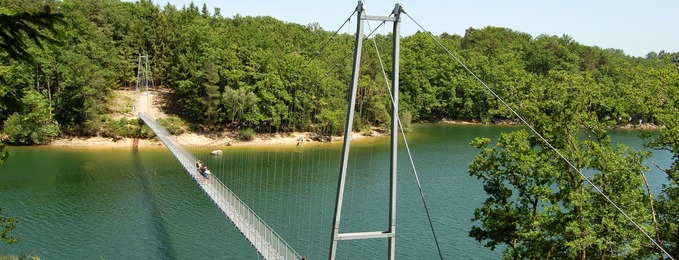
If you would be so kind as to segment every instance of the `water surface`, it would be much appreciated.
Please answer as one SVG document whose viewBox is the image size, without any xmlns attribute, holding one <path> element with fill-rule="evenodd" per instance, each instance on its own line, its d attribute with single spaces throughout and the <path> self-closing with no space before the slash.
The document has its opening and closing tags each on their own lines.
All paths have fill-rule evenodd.
<svg viewBox="0 0 679 260">
<path fill-rule="evenodd" d="M 17 217 L 20 223 L 12 233 L 23 240 L 17 245 L 0 245 L 0 254 L 35 255 L 47 259 L 258 259 L 257 253 L 183 170 L 169 152 L 163 148 L 120 149 L 10 147 L 11 157 L 0 169 L 0 203 L 3 215 Z M 341 144 L 316 144 L 306 143 L 300 146 L 246 147 L 223 147 L 223 157 L 211 157 L 207 154 L 215 147 L 189 148 L 223 181 L 301 254 L 311 259 L 322 259 L 327 257 L 338 176 Z M 501 252 L 489 250 L 468 236 L 473 210 L 486 199 L 480 182 L 467 174 L 467 167 L 478 151 L 469 144 L 474 137 L 481 136 L 496 138 L 500 132 L 518 129 L 507 126 L 417 125 L 415 132 L 408 134 L 408 142 L 442 253 L 446 259 L 495 259 L 501 257 Z M 386 230 L 388 225 L 388 186 L 389 158 L 387 137 L 353 141 L 340 229 L 341 233 Z M 397 226 L 397 256 L 402 259 L 437 259 L 438 254 L 425 212 L 416 179 L 405 150 L 399 152 L 399 166 Z M 382 239 L 354 241 L 341 241 L 339 245 L 339 259 L 383 259 L 386 255 L 386 242 Z M 619 130 L 612 133 L 614 140 L 640 149 L 643 142 L 636 137 L 637 132 Z M 650 160 L 667 167 L 671 163 L 669 153 L 656 152 Z M 665 179 L 654 167 L 649 178 L 656 192 Z"/>
</svg>

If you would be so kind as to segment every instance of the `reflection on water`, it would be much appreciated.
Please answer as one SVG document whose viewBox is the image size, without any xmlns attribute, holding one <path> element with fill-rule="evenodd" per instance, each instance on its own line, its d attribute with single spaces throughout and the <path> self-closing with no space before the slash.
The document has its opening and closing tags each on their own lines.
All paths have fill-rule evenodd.
<svg viewBox="0 0 679 260">
<path fill-rule="evenodd" d="M 0 245 L 0 254 L 28 255 L 33 253 L 45 259 L 225 259 L 257 259 L 258 255 L 248 243 L 181 168 L 169 152 L 162 148 L 118 149 L 96 149 L 11 147 L 12 157 L 0 169 L 0 204 L 4 215 L 17 217 L 21 221 L 13 233 L 23 239 L 18 245 Z M 208 148 L 192 150 L 210 169 L 301 254 L 311 259 L 326 259 L 339 169 L 340 144 L 306 144 L 302 146 L 248 147 L 223 147 L 223 157 L 210 157 Z M 501 131 L 516 129 L 512 127 L 480 126 L 418 125 L 415 132 L 409 134 L 409 144 L 444 256 L 451 259 L 463 258 L 494 259 L 501 257 L 501 252 L 492 252 L 467 236 L 473 211 L 485 198 L 480 182 L 467 174 L 467 167 L 478 151 L 468 144 L 476 136 L 497 137 Z M 352 145 L 340 232 L 387 230 L 389 152 L 387 138 L 356 141 Z M 420 198 L 418 187 L 406 153 L 399 151 L 399 172 L 397 230 L 397 256 L 406 259 L 430 259 L 438 256 Z M 375 239 L 339 243 L 340 258 L 381 259 L 386 255 L 386 241 Z M 641 149 L 642 143 L 633 131 L 613 131 L 614 140 Z M 656 191 L 665 178 L 655 168 L 648 176 Z M 667 153 L 656 153 L 651 160 L 668 167 L 671 159 Z"/>
</svg>

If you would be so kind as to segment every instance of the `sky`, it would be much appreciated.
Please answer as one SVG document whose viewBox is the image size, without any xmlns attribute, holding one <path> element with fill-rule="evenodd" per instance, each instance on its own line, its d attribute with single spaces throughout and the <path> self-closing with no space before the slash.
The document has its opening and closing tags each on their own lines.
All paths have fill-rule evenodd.
<svg viewBox="0 0 679 260">
<path fill-rule="evenodd" d="M 460 1 L 450 0 L 363 0 L 367 15 L 389 15 L 396 3 L 400 3 L 413 20 L 407 16 L 402 17 L 401 32 L 403 36 L 411 35 L 421 29 L 414 21 L 420 24 L 425 30 L 437 35 L 444 33 L 463 35 L 468 28 L 502 27 L 529 34 L 535 37 L 542 34 L 562 36 L 569 35 L 575 41 L 584 45 L 619 49 L 632 56 L 644 57 L 651 51 L 679 52 L 679 0 L 561 0 L 522 0 L 518 1 L 500 0 Z M 238 14 L 242 16 L 270 16 L 283 21 L 306 25 L 317 22 L 324 30 L 337 31 L 357 7 L 357 0 L 172 0 L 153 0 L 153 3 L 162 7 L 169 3 L 179 8 L 187 6 L 192 2 L 200 8 L 206 4 L 211 13 L 218 6 L 223 17 L 232 17 Z M 351 33 L 355 31 L 356 20 L 354 15 L 350 25 L 343 28 L 344 32 Z M 374 28 L 380 23 L 371 21 L 370 26 Z M 384 32 L 391 30 L 389 25 Z"/>
</svg>

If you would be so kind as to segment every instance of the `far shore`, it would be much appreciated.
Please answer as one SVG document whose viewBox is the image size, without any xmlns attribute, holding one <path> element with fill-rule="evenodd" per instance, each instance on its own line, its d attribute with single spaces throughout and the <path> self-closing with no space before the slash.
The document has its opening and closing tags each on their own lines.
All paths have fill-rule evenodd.
<svg viewBox="0 0 679 260">
<path fill-rule="evenodd" d="M 339 142 L 343 141 L 343 136 L 336 136 L 328 137 L 324 140 L 319 140 L 316 134 L 307 132 L 296 132 L 294 133 L 272 134 L 261 134 L 251 141 L 243 141 L 228 137 L 220 138 L 213 138 L 203 135 L 192 133 L 183 134 L 179 136 L 175 136 L 175 140 L 181 145 L 185 147 L 214 147 L 237 146 L 249 146 L 302 145 Z M 45 146 L 60 147 L 78 147 L 111 148 L 146 147 L 163 147 L 162 142 L 156 138 L 150 139 L 140 139 L 128 138 L 116 139 L 105 137 L 62 137 L 54 140 Z M 369 137 L 380 136 L 380 134 L 368 135 L 361 133 L 352 133 L 351 137 L 352 141 Z"/>
<path fill-rule="evenodd" d="M 175 136 L 175 140 L 184 147 L 213 147 L 236 146 L 262 146 L 285 145 L 303 145 L 309 143 L 325 143 L 342 142 L 343 137 L 339 136 L 325 137 L 309 132 L 301 132 L 270 134 L 258 134 L 252 141 L 244 141 L 236 139 L 234 133 L 226 133 L 210 134 L 186 133 L 179 136 Z M 153 147 L 162 147 L 163 145 L 157 138 L 149 139 L 142 139 L 126 138 L 118 139 L 103 137 L 67 137 L 59 137 L 45 146 L 52 147 L 77 147 L 110 148 Z M 139 96 L 136 107 L 141 111 L 151 110 L 151 114 L 159 118 L 168 117 L 161 109 L 166 99 L 167 91 L 154 91 Z M 522 125 L 518 120 L 501 120 L 488 123 L 473 121 L 462 121 L 443 119 L 432 122 L 420 122 L 425 123 L 480 125 Z M 135 97 L 136 92 L 128 90 L 120 90 L 115 92 L 116 100 L 127 101 L 116 105 L 114 111 L 126 111 L 125 108 L 129 108 Z M 645 129 L 655 129 L 659 127 L 651 124 L 624 124 L 611 127 L 615 129 L 628 129 L 632 130 Z M 375 128 L 371 134 L 361 133 L 352 133 L 351 138 L 353 140 L 385 135 L 379 128 Z M 136 117 L 130 110 L 116 116 L 132 118 Z"/>
<path fill-rule="evenodd" d="M 213 147 L 236 146 L 262 146 L 285 145 L 302 145 L 310 143 L 323 143 L 342 142 L 343 136 L 333 136 L 328 140 L 318 140 L 316 133 L 306 132 L 295 132 L 293 133 L 267 134 L 259 134 L 254 140 L 248 141 L 244 141 L 229 137 L 217 138 L 213 138 L 206 135 L 191 133 L 183 134 L 179 136 L 175 136 L 175 140 L 184 147 Z M 161 147 L 164 145 L 157 139 L 141 139 L 127 138 L 117 139 L 105 137 L 62 137 L 54 140 L 45 146 L 60 147 L 88 147 L 111 148 L 146 147 Z M 634 125 L 630 124 L 614 126 L 614 129 L 627 129 L 631 130 L 648 129 L 656 129 L 657 126 L 650 124 Z M 385 134 L 376 132 L 370 135 L 363 133 L 352 133 L 351 139 L 354 140 L 378 136 L 382 136 Z M 437 123 L 448 124 L 487 125 L 483 123 L 460 121 L 443 120 Z M 506 122 L 495 123 L 489 125 L 518 125 Z"/>
</svg>

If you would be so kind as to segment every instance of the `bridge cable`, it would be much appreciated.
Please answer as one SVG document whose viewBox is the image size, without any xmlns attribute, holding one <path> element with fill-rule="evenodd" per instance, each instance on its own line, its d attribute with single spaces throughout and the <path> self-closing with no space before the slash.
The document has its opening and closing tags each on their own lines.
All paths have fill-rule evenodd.
<svg viewBox="0 0 679 260">
<path fill-rule="evenodd" d="M 304 182 L 304 176 L 308 174 L 305 173 L 305 163 L 311 163 L 306 161 L 306 156 L 304 150 L 300 150 L 300 153 L 291 152 L 292 156 L 296 154 L 297 160 L 297 167 L 300 169 L 297 169 L 298 176 L 295 185 L 296 189 L 294 194 L 296 195 L 295 205 L 297 205 L 297 226 L 296 230 L 299 230 L 299 237 L 304 236 L 304 231 L 303 224 L 300 220 L 302 219 L 304 208 L 301 203 L 302 199 L 301 187 Z"/>
<path fill-rule="evenodd" d="M 294 186 L 295 180 L 293 177 L 295 170 L 294 166 L 295 168 L 294 154 L 290 153 L 289 160 L 290 158 L 288 173 L 287 171 L 289 184 L 288 186 L 289 188 L 288 194 L 295 194 L 295 190 L 293 186 Z M 287 222 L 288 220 L 287 226 L 292 227 L 291 223 L 294 216 L 294 214 L 292 213 L 287 213 Z M 289 200 L 288 205 L 298 205 L 294 200 L 294 196 L 289 196 Z M 298 233 L 298 228 L 294 227 L 292 232 L 293 236 Z M 289 206 L 286 206 L 286 209 L 289 209 Z"/>
<path fill-rule="evenodd" d="M 346 24 L 350 22 L 351 18 L 358 12 L 355 9 L 351 14 L 337 30 L 333 33 L 329 39 L 325 41 L 318 51 L 315 52 L 315 55 L 310 58 L 305 65 L 298 70 L 295 76 L 295 79 L 299 79 L 300 74 L 307 68 L 308 68 L 312 61 L 319 57 L 321 53 L 327 46 L 339 33 Z M 297 98 L 297 84 L 295 84 L 294 95 L 292 109 L 293 115 L 295 111 L 295 105 Z M 293 120 L 293 130 L 294 130 L 296 122 L 296 116 Z M 306 96 L 306 90 L 305 93 Z"/>
<path fill-rule="evenodd" d="M 456 56 L 439 41 L 434 36 L 432 33 L 426 30 L 407 13 L 405 13 L 411 20 L 441 47 L 459 64 L 481 84 L 496 98 L 518 118 L 524 124 L 552 150 L 575 171 L 589 184 L 607 201 L 616 209 L 631 223 L 665 254 L 671 259 L 675 259 L 637 223 L 614 202 L 579 169 L 568 159 L 530 124 L 503 99 L 484 82 Z"/>
<path fill-rule="evenodd" d="M 312 61 L 319 57 L 321 53 L 330 42 L 331 41 L 337 36 L 340 30 L 350 21 L 353 16 L 353 15 L 357 13 L 356 9 L 344 22 L 333 34 L 321 47 L 315 54 L 312 58 L 308 60 L 306 64 L 298 71 L 297 76 L 305 69 L 309 66 Z"/>
<path fill-rule="evenodd" d="M 326 174 L 332 170 L 331 165 L 335 166 L 334 165 L 331 160 L 332 156 L 330 149 L 324 148 L 322 150 L 322 154 L 319 155 L 319 166 L 317 171 L 322 173 L 322 179 L 319 180 L 319 183 L 323 183 L 321 195 L 321 213 L 316 215 L 321 216 L 319 220 L 320 223 L 325 223 L 324 220 L 327 212 L 332 212 L 325 210 L 330 208 L 330 204 L 327 195 L 333 190 L 329 187 L 333 185 L 333 183 L 330 178 L 330 174 Z M 317 248 L 323 248 L 330 241 L 326 241 L 327 237 L 323 232 L 317 232 L 318 237 L 316 240 L 318 244 Z M 319 225 L 318 230 L 322 229 Z M 327 213 L 329 215 L 332 213 Z"/>
<path fill-rule="evenodd" d="M 324 73 L 324 76 L 315 82 L 317 83 L 321 82 L 324 79 L 329 76 L 331 72 L 335 70 L 340 64 L 341 63 L 343 64 L 345 60 L 346 60 L 354 54 L 354 50 L 352 50 L 339 61 L 341 62 L 335 63 L 335 64 L 331 69 Z M 368 35 L 364 36 L 364 39 L 367 39 L 373 35 L 381 26 L 385 25 L 386 22 L 382 21 L 375 29 L 371 31 Z"/>
<path fill-rule="evenodd" d="M 353 188 L 353 192 L 350 192 L 350 202 L 347 208 L 354 210 L 349 211 L 349 217 L 346 219 L 361 219 L 354 217 L 354 213 L 357 216 L 362 216 L 367 210 L 366 202 L 369 201 L 364 198 L 375 198 L 369 195 L 369 188 L 366 192 L 365 195 L 361 196 L 358 191 L 360 189 Z M 347 186 L 354 187 L 358 187 L 361 182 L 361 174 L 359 170 L 358 157 L 359 159 L 359 149 L 352 149 L 350 152 L 353 157 L 350 161 L 352 162 L 352 168 L 351 173 L 353 176 Z M 366 258 L 364 249 L 366 240 L 356 240 L 359 253 L 356 257 L 358 259 L 364 259 Z M 361 221 L 359 220 L 355 227 L 365 230 L 368 222 L 364 219 Z M 369 168 L 371 166 L 368 165 L 363 167 Z"/>
<path fill-rule="evenodd" d="M 308 163 L 304 166 L 306 166 L 305 174 L 307 178 L 305 183 L 315 183 L 313 180 L 315 174 L 312 174 L 313 168 L 312 162 L 315 164 L 315 149 L 309 150 L 310 154 L 307 156 L 309 159 Z M 309 220 L 306 226 L 306 233 L 303 237 L 311 238 L 313 222 Z M 309 203 L 306 208 L 307 210 L 300 218 L 301 220 L 303 216 L 311 216 L 312 209 L 313 205 L 312 204 L 312 200 L 308 199 Z M 307 252 L 312 252 L 311 243 L 306 243 L 307 247 Z"/>
<path fill-rule="evenodd" d="M 436 233 L 434 228 L 432 219 L 426 201 L 422 187 L 413 158 L 400 118 L 396 112 L 396 115 L 399 127 L 409 159 L 419 191 L 421 198 L 428 220 L 440 259 L 444 259 Z M 392 109 L 395 110 L 395 106 L 396 102 L 394 98 L 394 95 L 391 90 L 389 80 L 385 70 L 384 66 L 376 41 L 373 36 L 372 40 L 377 53 L 377 56 L 381 67 L 381 71 L 384 77 L 387 88 L 389 92 L 392 105 Z M 369 22 L 367 26 L 370 26 Z"/>
<path fill-rule="evenodd" d="M 258 164 L 259 168 L 258 170 L 256 166 L 255 169 L 259 175 L 258 177 L 259 181 L 259 193 L 261 194 L 263 184 L 264 186 L 264 193 L 267 194 L 268 192 L 268 185 L 265 184 L 268 182 L 268 176 L 267 174 L 265 179 L 265 168 L 266 166 L 264 162 L 265 158 L 269 156 L 268 155 L 271 149 L 267 149 L 267 154 L 265 155 L 258 152 L 259 157 Z M 264 199 L 264 207 L 262 207 L 262 209 L 266 209 L 266 203 L 269 199 Z M 261 210 L 261 212 L 265 212 L 263 213 L 259 213 L 263 215 L 265 214 L 266 210 Z M 264 197 L 267 198 L 269 197 Z"/>
<path fill-rule="evenodd" d="M 322 77 L 316 79 L 311 85 L 314 86 L 318 84 L 319 85 L 323 80 L 329 76 L 331 72 L 338 68 L 341 64 L 345 64 L 345 61 L 354 54 L 354 50 L 353 49 L 345 55 L 340 61 L 335 63 L 333 67 L 332 67 L 324 73 Z M 382 22 L 376 29 L 371 31 L 367 36 L 364 36 L 366 39 L 376 32 L 378 28 L 386 23 Z M 309 61 L 303 68 L 298 71 L 297 78 L 301 72 L 309 65 L 311 61 Z M 351 17 L 348 17 L 350 18 L 346 21 L 349 21 Z M 336 35 L 339 30 L 335 32 Z M 318 53 L 320 54 L 320 50 Z M 333 37 L 335 36 L 334 34 Z M 296 91 L 295 94 L 296 96 Z"/>
<path fill-rule="evenodd" d="M 329 76 L 331 72 L 338 68 L 341 64 L 345 64 L 346 60 L 353 55 L 355 50 L 352 49 L 352 50 L 345 55 L 340 61 L 335 63 L 333 67 L 332 67 L 323 74 L 323 77 L 319 78 L 317 78 L 317 80 L 312 83 L 312 86 L 314 86 L 321 83 L 323 80 Z M 376 32 L 378 28 L 385 24 L 385 22 L 382 22 L 376 29 L 371 31 L 367 36 L 364 36 L 365 38 L 366 39 Z"/>
</svg>

